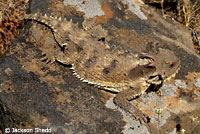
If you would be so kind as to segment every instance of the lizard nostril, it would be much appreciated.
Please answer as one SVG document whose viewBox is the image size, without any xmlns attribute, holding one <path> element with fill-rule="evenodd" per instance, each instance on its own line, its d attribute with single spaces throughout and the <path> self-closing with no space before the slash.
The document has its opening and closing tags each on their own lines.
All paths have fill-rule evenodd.
<svg viewBox="0 0 200 134">
<path fill-rule="evenodd" d="M 166 72 L 163 73 L 165 77 L 167 74 Z"/>
</svg>

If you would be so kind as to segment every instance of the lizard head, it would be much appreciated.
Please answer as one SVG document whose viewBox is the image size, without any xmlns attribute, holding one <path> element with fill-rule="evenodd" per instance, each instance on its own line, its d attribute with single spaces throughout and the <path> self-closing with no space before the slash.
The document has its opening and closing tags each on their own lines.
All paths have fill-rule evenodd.
<svg viewBox="0 0 200 134">
<path fill-rule="evenodd" d="M 175 77 L 176 73 L 178 73 L 178 72 L 180 68 L 180 59 L 173 53 L 175 52 L 169 51 L 171 50 L 159 48 L 159 52 L 158 53 L 153 55 L 144 53 L 142 54 L 145 55 L 147 57 L 151 58 L 155 61 L 153 63 L 156 69 L 156 71 L 150 76 L 148 82 L 150 83 L 159 84 L 163 81 L 161 80 L 170 80 L 170 78 Z"/>
<path fill-rule="evenodd" d="M 157 72 L 160 76 L 161 74 L 162 79 L 167 80 L 168 80 L 173 77 L 175 77 L 176 73 L 178 73 L 178 72 L 180 68 L 180 59 L 174 54 L 175 53 L 167 49 L 162 49 L 160 48 L 158 53 L 155 57 L 156 67 L 156 74 Z"/>
</svg>

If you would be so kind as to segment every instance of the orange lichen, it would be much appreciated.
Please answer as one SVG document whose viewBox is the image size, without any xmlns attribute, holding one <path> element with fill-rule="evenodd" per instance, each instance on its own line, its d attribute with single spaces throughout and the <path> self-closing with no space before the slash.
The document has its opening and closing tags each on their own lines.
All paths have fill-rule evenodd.
<svg viewBox="0 0 200 134">
<path fill-rule="evenodd" d="M 24 22 L 23 20 L 17 21 L 16 19 L 12 18 L 3 18 L 1 22 L 0 23 L 0 38 L 1 36 L 0 41 L 0 56 L 2 56 L 6 51 L 9 47 L 14 39 L 17 37 L 24 26 Z"/>
<path fill-rule="evenodd" d="M 103 23 L 107 22 L 107 20 L 113 17 L 113 11 L 107 6 L 109 5 L 102 5 L 102 10 L 104 11 L 105 15 L 104 16 L 96 17 L 97 22 L 99 22 Z"/>
<path fill-rule="evenodd" d="M 25 14 L 25 10 L 24 9 L 26 2 L 22 1 L 18 1 L 15 3 L 10 4 L 13 6 L 9 7 L 2 7 L 6 9 L 3 11 L 3 15 L 1 16 L 0 27 L 0 57 L 6 52 L 13 41 L 19 34 L 22 29 L 23 29 L 24 25 L 24 21 L 22 16 Z M 22 18 L 21 20 L 19 19 L 20 17 Z"/>
</svg>

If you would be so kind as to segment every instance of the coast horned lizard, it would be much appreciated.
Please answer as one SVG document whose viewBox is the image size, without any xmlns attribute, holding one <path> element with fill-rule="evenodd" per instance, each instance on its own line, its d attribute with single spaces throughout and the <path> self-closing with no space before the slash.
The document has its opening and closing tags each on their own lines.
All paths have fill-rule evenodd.
<svg viewBox="0 0 200 134">
<path fill-rule="evenodd" d="M 34 15 L 30 14 L 25 17 L 25 19 L 35 21 L 48 26 L 51 30 L 56 42 L 63 49 L 56 49 L 51 46 L 49 46 L 50 51 L 46 50 L 46 54 L 49 59 L 53 61 L 57 61 L 67 65 L 71 65 L 75 76 L 87 83 L 96 85 L 106 90 L 113 92 L 118 93 L 114 99 L 115 104 L 120 107 L 124 110 L 130 113 L 135 117 L 141 119 L 145 122 L 147 122 L 146 115 L 141 112 L 138 108 L 129 102 L 131 100 L 144 93 L 151 84 L 157 85 L 162 84 L 163 80 L 171 77 L 176 74 L 180 65 L 180 61 L 175 55 L 172 51 L 165 49 L 160 48 L 157 54 L 149 54 L 143 53 L 141 54 L 133 52 L 120 46 L 114 46 L 110 45 L 107 41 L 102 41 L 95 37 L 91 35 L 90 31 L 85 30 L 78 28 L 77 24 L 73 24 L 72 21 L 67 21 L 63 19 L 45 15 Z"/>
</svg>

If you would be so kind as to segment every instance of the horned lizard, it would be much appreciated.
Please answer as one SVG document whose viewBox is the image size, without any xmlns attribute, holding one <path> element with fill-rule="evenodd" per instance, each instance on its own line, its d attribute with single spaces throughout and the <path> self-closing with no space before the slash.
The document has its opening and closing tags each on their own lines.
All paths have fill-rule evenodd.
<svg viewBox="0 0 200 134">
<path fill-rule="evenodd" d="M 45 15 L 34 15 L 30 14 L 25 17 L 25 19 L 35 21 L 46 26 L 50 28 L 52 32 L 57 43 L 62 49 L 55 49 L 49 46 L 50 52 L 46 51 L 46 54 L 51 61 L 57 61 L 67 65 L 72 65 L 72 69 L 76 77 L 87 83 L 99 86 L 99 87 L 112 92 L 118 93 L 114 99 L 114 103 L 137 118 L 147 122 L 146 115 L 142 112 L 135 106 L 128 101 L 131 100 L 144 93 L 151 84 L 159 85 L 166 79 L 176 74 L 180 66 L 180 61 L 172 51 L 165 49 L 160 48 L 157 54 L 136 53 L 121 46 L 114 46 L 110 45 L 107 41 L 102 41 L 92 35 L 89 31 L 82 29 L 78 28 L 78 25 L 64 19 Z"/>
</svg>

